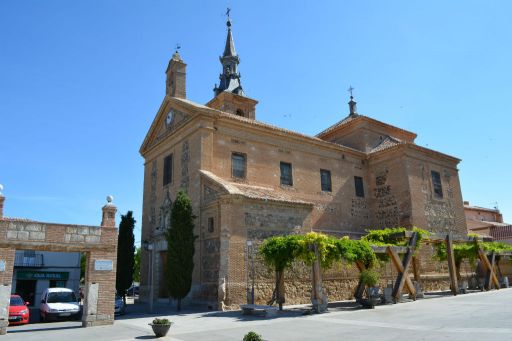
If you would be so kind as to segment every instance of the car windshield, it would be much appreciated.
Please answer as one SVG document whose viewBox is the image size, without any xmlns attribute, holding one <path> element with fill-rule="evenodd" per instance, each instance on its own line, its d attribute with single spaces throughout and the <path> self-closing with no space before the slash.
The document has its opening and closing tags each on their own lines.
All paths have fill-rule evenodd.
<svg viewBox="0 0 512 341">
<path fill-rule="evenodd" d="M 77 301 L 74 292 L 52 292 L 48 294 L 47 303 L 66 303 L 75 302 Z"/>
<path fill-rule="evenodd" d="M 15 296 L 10 298 L 10 306 L 25 306 L 25 302 L 19 296 Z"/>
</svg>

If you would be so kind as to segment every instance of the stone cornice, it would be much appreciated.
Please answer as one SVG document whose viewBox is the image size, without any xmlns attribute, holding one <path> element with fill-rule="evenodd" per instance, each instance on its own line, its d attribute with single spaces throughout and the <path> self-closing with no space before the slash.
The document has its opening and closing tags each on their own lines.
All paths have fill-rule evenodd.
<svg viewBox="0 0 512 341">
<path fill-rule="evenodd" d="M 316 135 L 316 137 L 324 139 L 328 138 L 336 133 L 350 128 L 354 128 L 359 125 L 365 122 L 390 130 L 395 131 L 401 135 L 405 135 L 408 139 L 413 140 L 417 137 L 417 134 L 406 130 L 363 115 L 359 115 L 354 118 L 345 122 L 341 121 L 335 124 Z"/>
<path fill-rule="evenodd" d="M 373 161 L 377 161 L 383 157 L 387 156 L 388 154 L 392 154 L 398 152 L 403 155 L 414 157 L 413 154 L 406 152 L 409 151 L 415 153 L 420 153 L 434 158 L 438 160 L 442 160 L 457 165 L 461 160 L 452 156 L 445 154 L 423 147 L 419 146 L 415 144 L 404 142 L 383 150 L 369 154 L 368 156 L 368 160 Z"/>
</svg>

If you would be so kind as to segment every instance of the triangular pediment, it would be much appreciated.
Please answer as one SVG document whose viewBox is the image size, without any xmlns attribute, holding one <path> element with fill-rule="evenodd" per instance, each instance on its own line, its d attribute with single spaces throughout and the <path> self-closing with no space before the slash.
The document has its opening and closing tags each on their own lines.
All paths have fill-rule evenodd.
<svg viewBox="0 0 512 341">
<path fill-rule="evenodd" d="M 175 131 L 181 126 L 191 119 L 195 115 L 173 98 L 166 96 L 163 101 L 153 121 L 140 149 L 142 155 L 153 146 L 164 139 Z"/>
</svg>

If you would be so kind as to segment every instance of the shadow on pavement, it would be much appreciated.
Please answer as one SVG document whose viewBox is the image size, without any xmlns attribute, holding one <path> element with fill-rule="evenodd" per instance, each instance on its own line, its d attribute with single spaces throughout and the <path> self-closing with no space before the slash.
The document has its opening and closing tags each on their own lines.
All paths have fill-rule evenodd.
<svg viewBox="0 0 512 341">
<path fill-rule="evenodd" d="M 13 328 L 9 328 L 8 330 L 8 334 L 15 333 L 23 333 L 41 331 L 53 331 L 58 330 L 75 329 L 82 328 L 82 326 L 81 325 L 73 326 L 58 326 L 52 327 L 47 324 L 45 324 L 40 326 L 44 326 L 43 328 L 39 328 L 21 329 L 17 330 Z"/>
<path fill-rule="evenodd" d="M 158 338 L 156 336 L 146 335 L 142 336 L 138 336 L 133 339 L 141 340 L 152 339 Z"/>
</svg>

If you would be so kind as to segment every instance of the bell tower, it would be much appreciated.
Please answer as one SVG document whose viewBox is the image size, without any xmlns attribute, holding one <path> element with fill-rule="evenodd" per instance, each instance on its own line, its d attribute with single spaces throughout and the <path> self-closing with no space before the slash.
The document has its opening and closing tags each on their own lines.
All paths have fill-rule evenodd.
<svg viewBox="0 0 512 341">
<path fill-rule="evenodd" d="M 180 47 L 181 46 L 177 45 L 176 50 L 169 62 L 166 72 L 166 95 L 173 97 L 186 98 L 186 65 L 181 58 L 179 52 Z"/>
<path fill-rule="evenodd" d="M 219 85 L 215 84 L 214 91 L 215 97 L 209 102 L 206 105 L 212 108 L 236 115 L 248 118 L 255 119 L 255 107 L 258 102 L 256 100 L 246 97 L 240 81 L 241 76 L 238 70 L 238 66 L 240 59 L 235 49 L 231 27 L 230 12 L 229 7 L 226 12 L 227 18 L 227 37 L 223 55 L 219 57 L 222 68 L 222 72 L 219 77 L 220 81 Z"/>
</svg>

